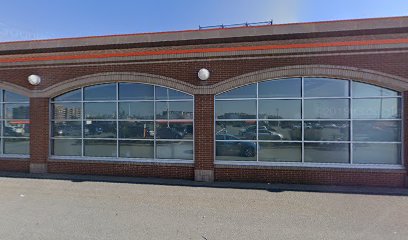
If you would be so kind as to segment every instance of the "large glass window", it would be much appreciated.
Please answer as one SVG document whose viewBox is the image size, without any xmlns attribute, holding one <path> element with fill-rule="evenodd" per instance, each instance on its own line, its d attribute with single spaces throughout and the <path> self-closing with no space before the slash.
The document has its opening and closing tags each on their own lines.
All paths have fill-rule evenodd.
<svg viewBox="0 0 408 240">
<path fill-rule="evenodd" d="M 21 95 L 4 90 L 0 90 L 0 105 L 1 113 L 0 119 L 1 125 L 0 129 L 1 143 L 0 154 L 5 155 L 29 155 L 30 120 L 29 111 L 29 98 Z"/>
<path fill-rule="evenodd" d="M 309 77 L 300 78 L 292 78 L 266 81 L 244 86 L 215 96 L 215 110 L 216 160 L 223 161 L 280 162 L 307 164 L 307 163 L 328 164 L 348 164 L 352 165 L 371 164 L 401 165 L 402 126 L 401 115 L 402 106 L 400 93 L 392 90 L 364 83 L 349 80 Z"/>
<path fill-rule="evenodd" d="M 133 83 L 112 83 L 91 86 L 72 91 L 52 99 L 51 140 L 51 152 L 53 156 L 66 157 L 99 157 L 129 159 L 167 160 L 193 160 L 193 96 L 168 88 L 145 84 Z"/>
</svg>

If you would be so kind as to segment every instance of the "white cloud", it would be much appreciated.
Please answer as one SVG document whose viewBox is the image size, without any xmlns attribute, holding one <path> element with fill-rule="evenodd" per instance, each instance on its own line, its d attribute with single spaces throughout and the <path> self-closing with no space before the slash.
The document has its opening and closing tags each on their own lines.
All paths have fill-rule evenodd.
<svg viewBox="0 0 408 240">
<path fill-rule="evenodd" d="M 302 18 L 302 13 L 305 9 L 304 6 L 305 2 L 301 0 L 270 0 L 264 2 L 264 4 L 259 6 L 259 10 L 258 14 L 262 15 L 269 18 L 273 20 L 274 23 L 287 23 L 300 22 Z M 256 3 L 256 1 L 253 2 Z"/>
</svg>

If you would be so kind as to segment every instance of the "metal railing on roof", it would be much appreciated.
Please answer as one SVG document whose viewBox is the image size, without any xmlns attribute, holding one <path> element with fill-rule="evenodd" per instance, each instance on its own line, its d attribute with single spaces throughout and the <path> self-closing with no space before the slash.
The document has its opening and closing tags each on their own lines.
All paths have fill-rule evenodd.
<svg viewBox="0 0 408 240">
<path fill-rule="evenodd" d="M 271 21 L 258 22 L 248 23 L 249 22 L 244 23 L 234 24 L 225 24 L 209 26 L 203 26 L 199 25 L 199 30 L 210 29 L 216 29 L 220 28 L 222 29 L 226 28 L 243 27 L 257 26 L 268 25 L 273 25 L 273 20 L 269 20 Z"/>
</svg>

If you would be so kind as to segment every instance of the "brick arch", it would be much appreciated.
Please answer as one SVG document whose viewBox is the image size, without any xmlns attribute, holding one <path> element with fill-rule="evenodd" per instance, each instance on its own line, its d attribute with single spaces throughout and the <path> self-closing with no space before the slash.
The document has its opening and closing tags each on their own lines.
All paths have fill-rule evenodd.
<svg viewBox="0 0 408 240">
<path fill-rule="evenodd" d="M 158 85 L 171 88 L 190 94 L 196 93 L 196 86 L 174 79 L 162 76 L 142 73 L 122 72 L 109 72 L 107 73 L 101 73 L 83 76 L 76 78 L 67 80 L 49 87 L 43 90 L 34 91 L 33 94 L 36 97 L 54 97 L 75 89 L 86 86 L 97 84 L 117 82 L 134 82 L 152 84 Z"/>
<path fill-rule="evenodd" d="M 366 69 L 361 69 L 352 67 L 325 65 L 298 65 L 296 66 L 291 66 L 267 69 L 238 76 L 213 85 L 209 92 L 209 93 L 216 94 L 248 84 L 270 79 L 276 79 L 292 77 L 327 77 L 353 80 L 368 83 L 402 92 L 408 90 L 408 79 L 402 77 Z"/>
<path fill-rule="evenodd" d="M 29 97 L 31 97 L 31 91 L 28 89 L 24 87 L 8 82 L 0 82 L 0 89 L 2 89 L 18 94 Z"/>
</svg>

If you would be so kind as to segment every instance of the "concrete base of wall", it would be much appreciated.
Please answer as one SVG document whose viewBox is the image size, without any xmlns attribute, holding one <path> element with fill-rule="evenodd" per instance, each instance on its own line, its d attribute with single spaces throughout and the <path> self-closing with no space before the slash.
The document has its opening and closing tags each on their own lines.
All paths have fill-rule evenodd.
<svg viewBox="0 0 408 240">
<path fill-rule="evenodd" d="M 204 182 L 213 182 L 214 180 L 214 171 L 212 170 L 196 170 L 194 171 L 195 175 L 195 181 Z"/>
<path fill-rule="evenodd" d="M 47 173 L 47 164 L 43 163 L 30 163 L 30 173 Z"/>
</svg>

